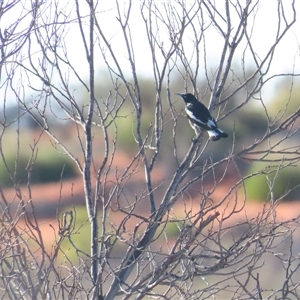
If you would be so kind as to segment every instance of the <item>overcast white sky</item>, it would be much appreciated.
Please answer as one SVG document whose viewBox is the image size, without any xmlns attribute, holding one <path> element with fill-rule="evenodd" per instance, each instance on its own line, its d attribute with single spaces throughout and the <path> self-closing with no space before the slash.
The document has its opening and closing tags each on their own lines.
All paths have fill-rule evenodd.
<svg viewBox="0 0 300 300">
<path fill-rule="evenodd" d="M 256 51 L 262 59 L 268 50 L 269 51 L 271 45 L 274 43 L 277 30 L 278 19 L 277 18 L 277 0 L 263 0 L 259 5 L 255 18 L 253 30 L 252 41 Z M 300 69 L 300 25 L 298 20 L 283 39 L 277 48 L 272 72 L 290 72 L 294 69 Z M 134 43 L 134 50 L 138 68 L 140 72 L 150 76 L 152 70 L 150 56 L 150 50 L 146 39 L 145 26 L 140 13 L 140 1 L 133 1 L 131 16 L 129 22 Z M 126 62 L 127 58 L 120 25 L 116 19 L 117 15 L 116 3 L 113 1 L 100 2 L 98 12 L 99 20 L 102 25 L 103 29 L 111 39 L 111 43 L 115 50 L 118 56 Z M 208 49 L 207 53 L 208 57 L 212 64 L 220 59 L 220 53 L 223 43 L 222 39 L 213 26 L 211 29 L 206 32 L 207 45 Z M 284 0 L 286 19 L 291 21 L 292 11 L 290 7 L 291 0 Z M 73 37 L 79 34 L 70 32 L 69 39 L 70 46 L 75 48 L 79 41 Z M 166 44 L 168 40 L 166 28 L 161 28 L 159 33 Z M 239 61 L 241 52 L 244 50 L 241 46 L 236 53 L 236 61 Z M 297 11 L 300 16 L 300 1 L 296 0 L 295 5 Z M 216 2 L 222 11 L 224 7 L 224 1 Z M 189 31 L 185 32 L 185 42 L 188 43 Z M 97 61 L 100 66 L 104 66 L 103 61 L 100 57 Z M 232 18 L 233 28 L 236 20 L 233 13 Z M 74 59 L 78 58 L 78 53 L 72 52 Z M 128 1 L 118 1 L 126 5 L 128 5 Z M 155 1 L 158 3 L 167 1 Z"/>
<path fill-rule="evenodd" d="M 274 42 L 278 24 L 277 13 L 278 0 L 263 0 L 259 5 L 255 18 L 252 37 L 251 39 L 258 55 L 262 58 Z M 110 42 L 121 65 L 122 65 L 130 71 L 130 68 L 119 22 L 117 20 L 117 6 L 115 1 L 99 1 L 97 17 L 102 28 Z M 145 25 L 140 14 L 140 1 L 134 0 L 133 3 L 129 23 L 130 25 L 137 68 L 140 75 L 152 77 L 152 72 L 150 49 L 146 40 Z M 300 68 L 300 54 L 299 50 L 300 40 L 300 25 L 298 20 L 283 39 L 275 52 L 274 62 L 270 74 L 286 72 L 299 72 Z M 84 50 L 83 46 L 81 42 L 77 24 L 73 24 L 68 30 L 65 40 L 68 50 L 68 57 L 74 65 L 77 70 L 87 78 L 88 74 Z M 207 57 L 213 70 L 219 61 L 223 43 L 222 37 L 218 34 L 213 26 L 206 33 L 206 37 Z M 0 24 L 2 31 L 9 26 L 11 20 L 15 20 L 16 10 L 2 19 Z M 291 0 L 283 0 L 285 8 L 286 6 L 285 16 L 287 20 L 291 19 L 292 11 L 290 7 Z M 189 31 L 187 30 L 184 36 L 184 41 L 192 54 L 193 50 L 193 45 L 190 39 Z M 105 68 L 105 63 L 99 52 L 96 52 L 96 64 L 99 69 Z M 160 28 L 159 33 L 161 39 L 167 44 L 169 40 L 167 36 L 167 28 Z M 244 47 L 238 48 L 233 62 L 239 64 Z M 58 1 L 59 5 L 71 7 L 75 7 L 72 1 Z M 216 1 L 217 5 L 220 6 L 220 11 L 224 10 L 224 5 L 225 1 Z M 162 5 L 166 3 L 173 3 L 166 0 L 156 0 L 157 5 Z M 297 11 L 300 16 L 300 1 L 296 0 L 295 5 Z M 128 7 L 128 1 L 120 1 L 118 3 L 125 8 Z M 79 2 L 82 4 L 83 14 L 87 13 L 85 1 Z M 236 20 L 233 13 L 232 18 L 233 29 Z M 54 13 L 48 8 L 44 13 Z M 19 17 L 23 15 L 25 10 L 19 12 Z M 19 26 L 26 26 L 26 20 Z M 187 1 L 188 6 L 195 1 Z M 48 1 L 46 5 L 55 1 Z M 22 2 L 28 5 L 29 1 Z M 19 9 L 24 8 L 20 4 Z"/>
</svg>

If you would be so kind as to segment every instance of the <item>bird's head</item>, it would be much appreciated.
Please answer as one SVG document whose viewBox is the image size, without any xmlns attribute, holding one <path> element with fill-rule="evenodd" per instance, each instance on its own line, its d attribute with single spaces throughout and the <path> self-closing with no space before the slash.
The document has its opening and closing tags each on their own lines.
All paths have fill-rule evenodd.
<svg viewBox="0 0 300 300">
<path fill-rule="evenodd" d="M 197 101 L 197 100 L 193 94 L 189 93 L 184 94 L 180 93 L 175 94 L 178 95 L 182 97 L 182 98 L 185 102 L 186 103 L 191 103 L 195 101 Z"/>
</svg>

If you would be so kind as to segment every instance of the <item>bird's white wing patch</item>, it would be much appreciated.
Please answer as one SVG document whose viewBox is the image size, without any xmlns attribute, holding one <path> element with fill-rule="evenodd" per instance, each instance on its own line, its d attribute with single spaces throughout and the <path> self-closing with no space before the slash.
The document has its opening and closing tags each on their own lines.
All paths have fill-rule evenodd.
<svg viewBox="0 0 300 300">
<path fill-rule="evenodd" d="M 217 127 L 215 123 L 212 119 L 208 120 L 206 123 L 202 121 L 198 118 L 195 117 L 193 113 L 193 112 L 186 108 L 185 110 L 189 117 L 194 120 L 198 122 L 211 128 L 213 128 Z"/>
<path fill-rule="evenodd" d="M 210 138 L 213 137 L 218 137 L 219 135 L 216 131 L 212 130 L 208 130 L 207 132 Z"/>
<path fill-rule="evenodd" d="M 202 122 L 200 119 L 196 118 L 192 112 L 190 110 L 186 109 L 185 110 L 186 112 L 190 118 L 202 124 L 206 125 L 206 123 Z"/>
<path fill-rule="evenodd" d="M 224 131 L 219 128 L 218 127 L 218 131 L 221 133 L 224 133 Z"/>
<path fill-rule="evenodd" d="M 206 125 L 212 128 L 217 127 L 215 122 L 212 120 L 208 120 L 207 124 Z"/>
</svg>

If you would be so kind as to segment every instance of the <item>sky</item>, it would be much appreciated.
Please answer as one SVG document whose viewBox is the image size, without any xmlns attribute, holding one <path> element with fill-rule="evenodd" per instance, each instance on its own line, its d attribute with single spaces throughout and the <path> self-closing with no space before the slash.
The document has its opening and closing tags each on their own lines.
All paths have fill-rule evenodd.
<svg viewBox="0 0 300 300">
<path fill-rule="evenodd" d="M 277 0 L 269 0 L 267 1 L 261 1 L 256 9 L 257 10 L 253 24 L 253 33 L 251 39 L 255 50 L 262 59 L 274 42 L 277 31 L 278 18 L 277 17 Z M 133 1 L 129 23 L 130 25 L 136 61 L 140 72 L 150 76 L 152 68 L 150 59 L 145 59 L 145 57 L 150 57 L 150 52 L 145 31 L 145 25 L 142 19 L 140 11 L 140 1 Z M 274 67 L 274 72 L 289 72 L 296 68 L 300 69 L 300 25 L 298 20 L 277 47 L 275 54 Z M 114 1 L 107 1 L 102 3 L 98 10 L 99 21 L 102 26 L 103 30 L 109 38 L 112 46 L 120 59 L 126 61 L 127 57 L 119 22 L 117 20 L 117 8 Z M 215 28 L 211 27 L 206 33 L 206 37 L 208 50 L 207 52 L 208 60 L 212 63 L 220 60 L 220 52 L 223 44 L 223 40 Z M 289 6 L 292 1 L 284 0 L 286 20 L 291 20 L 292 16 L 292 10 Z M 189 39 L 189 34 L 192 39 L 192 34 L 188 30 L 185 33 L 186 52 L 189 48 L 193 48 L 193 44 Z M 167 28 L 159 28 L 159 34 L 166 45 L 168 41 Z M 69 35 L 71 47 L 76 47 L 77 40 L 74 37 L 76 33 Z M 237 20 L 233 12 L 232 17 L 233 30 L 237 25 Z M 300 13 L 300 1 L 295 1 L 295 9 Z M 119 1 L 121 7 L 128 7 L 128 1 Z M 242 46 L 237 52 L 236 58 L 237 62 L 243 50 Z M 155 1 L 159 5 L 168 2 L 165 0 Z M 218 10 L 224 13 L 224 9 L 223 5 L 219 5 Z M 98 64 L 103 67 L 103 60 L 99 59 Z M 185 1 L 191 4 L 195 1 Z M 283 21 L 281 27 L 284 27 Z"/>
<path fill-rule="evenodd" d="M 129 7 L 129 0 L 122 1 L 99 1 L 96 11 L 98 21 L 120 64 L 129 74 L 130 67 L 124 39 L 118 18 L 118 8 L 124 21 Z M 259 4 L 254 9 L 255 19 L 249 19 L 249 26 L 252 30 L 251 42 L 258 56 L 261 60 L 274 42 L 277 31 L 278 20 L 277 15 L 279 1 L 275 0 L 259 1 Z M 140 10 L 142 1 L 137 0 L 132 2 L 129 21 L 130 31 L 138 75 L 145 77 L 153 77 L 150 48 L 147 39 L 147 31 Z M 273 63 L 269 72 L 270 76 L 274 74 L 300 72 L 300 25 L 298 20 L 282 40 L 276 50 Z M 67 48 L 69 58 L 77 71 L 88 79 L 88 69 L 83 44 L 80 37 L 78 24 L 72 23 L 69 27 L 61 26 L 60 29 L 64 36 L 64 42 Z M 209 69 L 214 72 L 220 60 L 223 42 L 222 38 L 215 26 L 211 26 L 205 32 L 206 54 Z M 8 13 L 1 19 L 0 26 L 2 33 L 11 30 L 10 26 L 17 15 L 20 22 L 16 31 L 22 32 L 28 24 L 28 12 L 30 8 L 30 1 L 24 0 L 14 10 Z M 68 13 L 71 20 L 75 18 L 75 4 L 71 1 L 55 1 L 51 0 L 42 5 L 44 18 L 54 15 L 53 4 L 59 5 L 59 21 L 64 19 Z M 193 65 L 196 59 L 193 43 L 193 33 L 190 25 L 184 33 L 184 40 L 185 50 L 190 58 L 191 65 Z M 95 59 L 97 71 L 107 67 L 99 49 L 108 54 L 108 49 L 105 45 L 96 38 L 95 42 L 96 46 Z M 159 23 L 156 37 L 166 50 L 170 42 L 168 35 L 168 27 Z M 158 0 L 153 2 L 159 9 L 161 17 L 165 18 L 164 7 L 170 5 L 177 8 L 179 15 L 182 13 L 176 1 Z M 88 28 L 85 24 L 88 20 L 88 8 L 85 1 L 79 1 L 83 23 L 84 31 Z M 283 4 L 285 8 L 284 18 L 289 21 L 292 16 L 292 10 L 290 6 L 293 0 L 284 0 Z M 242 44 L 237 50 L 233 60 L 234 64 L 240 64 L 242 55 L 246 48 L 246 44 Z M 231 21 L 233 32 L 237 27 L 237 15 L 232 7 Z M 225 15 L 225 1 L 216 2 L 219 13 Z M 224 30 L 227 24 L 216 14 L 216 18 Z M 252 67 L 253 61 L 246 55 L 246 66 Z M 295 9 L 300 15 L 300 1 L 295 1 Z M 39 52 L 38 48 L 32 58 L 39 62 Z M 193 10 L 194 1 L 185 1 L 187 6 Z M 158 49 L 156 49 L 159 65 L 163 62 Z M 23 55 L 19 56 L 26 60 L 26 46 Z M 202 61 L 199 68 L 204 72 L 204 65 Z M 200 58 L 204 55 L 203 48 L 199 54 Z M 206 24 L 210 21 L 208 17 L 204 17 Z M 245 5 L 245 1 L 239 1 L 240 5 Z M 284 20 L 282 20 L 281 30 L 284 26 Z M 145 15 L 149 23 L 149 16 Z M 66 75 L 69 70 L 65 69 Z M 107 60 L 111 61 L 108 55 Z M 2 76 L 2 82 L 5 77 Z M 30 80 L 34 82 L 35 78 Z"/>
</svg>

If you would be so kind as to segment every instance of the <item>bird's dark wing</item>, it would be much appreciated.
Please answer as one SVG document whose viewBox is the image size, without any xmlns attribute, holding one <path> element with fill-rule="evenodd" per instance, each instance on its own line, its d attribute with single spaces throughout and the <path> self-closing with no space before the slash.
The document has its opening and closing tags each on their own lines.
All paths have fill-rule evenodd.
<svg viewBox="0 0 300 300">
<path fill-rule="evenodd" d="M 185 110 L 187 114 L 190 121 L 199 126 L 207 130 L 211 129 L 215 129 L 217 126 L 209 111 L 208 110 L 202 103 L 198 102 L 193 102 L 195 103 L 191 103 L 187 104 Z"/>
</svg>

